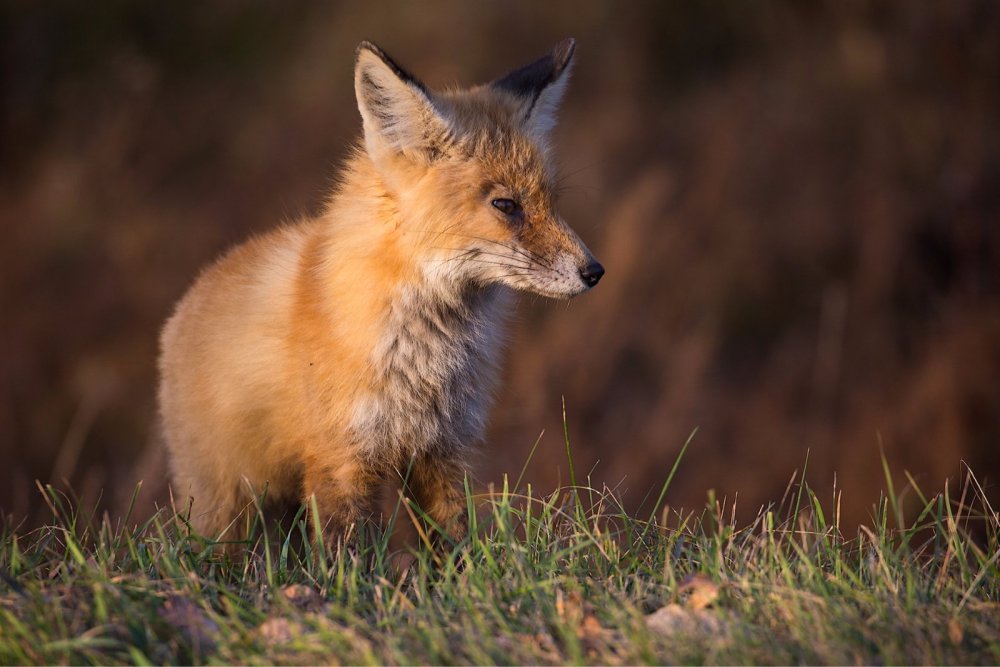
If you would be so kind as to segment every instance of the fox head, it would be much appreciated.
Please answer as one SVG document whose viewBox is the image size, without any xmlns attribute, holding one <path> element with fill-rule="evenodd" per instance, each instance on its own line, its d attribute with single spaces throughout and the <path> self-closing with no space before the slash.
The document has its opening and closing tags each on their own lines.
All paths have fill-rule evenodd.
<svg viewBox="0 0 1000 667">
<path fill-rule="evenodd" d="M 422 259 L 424 270 L 444 279 L 506 286 L 556 298 L 570 298 L 595 286 L 605 271 L 555 209 L 557 185 L 549 148 L 549 136 L 555 124 L 555 113 L 568 81 L 575 41 L 567 39 L 545 56 L 490 83 L 463 90 L 436 92 L 428 89 L 375 45 L 365 41 L 358 47 L 355 68 L 355 89 L 364 127 L 364 148 L 393 198 L 399 233 Z"/>
</svg>

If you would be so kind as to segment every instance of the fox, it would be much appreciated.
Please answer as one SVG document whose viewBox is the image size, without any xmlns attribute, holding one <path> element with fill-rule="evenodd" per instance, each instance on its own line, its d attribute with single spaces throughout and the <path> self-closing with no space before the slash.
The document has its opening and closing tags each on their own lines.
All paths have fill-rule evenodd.
<svg viewBox="0 0 1000 667">
<path fill-rule="evenodd" d="M 162 433 L 168 454 L 172 493 L 189 501 L 191 525 L 200 535 L 241 539 L 237 517 L 261 491 L 268 501 L 301 503 L 317 513 L 324 540 L 333 544 L 370 519 L 383 485 L 405 473 L 405 489 L 437 531 L 461 540 L 468 532 L 464 484 L 483 434 L 497 381 L 507 322 L 518 291 L 565 300 L 593 289 L 605 270 L 556 210 L 557 183 L 551 136 L 573 62 L 576 41 L 568 38 L 544 56 L 489 83 L 463 89 L 432 91 L 373 43 L 364 40 L 355 51 L 354 87 L 363 128 L 319 214 L 287 223 L 231 249 L 201 272 L 163 327 L 160 339 L 158 404 Z"/>
</svg>

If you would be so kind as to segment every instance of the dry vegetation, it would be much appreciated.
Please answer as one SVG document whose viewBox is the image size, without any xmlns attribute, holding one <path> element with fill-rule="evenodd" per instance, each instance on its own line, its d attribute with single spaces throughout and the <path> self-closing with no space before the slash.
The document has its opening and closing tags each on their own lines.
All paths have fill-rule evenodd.
<svg viewBox="0 0 1000 667">
<path fill-rule="evenodd" d="M 508 377 L 479 477 L 487 483 L 518 467 L 540 429 L 549 430 L 527 475 L 540 488 L 552 488 L 560 475 L 559 396 L 567 397 L 580 470 L 597 466 L 594 484 L 626 482 L 625 504 L 634 508 L 667 469 L 689 430 L 700 425 L 687 474 L 672 490 L 671 502 L 693 505 L 710 486 L 748 511 L 781 494 L 787 475 L 811 449 L 811 479 L 828 486 L 835 472 L 846 491 L 844 515 L 864 520 L 879 485 L 878 433 L 891 463 L 936 487 L 968 461 L 989 486 L 998 473 L 1000 332 L 1000 12 L 995 2 L 733 2 L 695 0 L 669 3 L 430 3 L 209 3 L 7 3 L 0 12 L 4 97 L 0 127 L 0 210 L 5 238 L 0 247 L 0 457 L 5 461 L 0 506 L 17 517 L 40 508 L 31 480 L 70 480 L 84 497 L 121 509 L 136 478 L 162 479 L 162 464 L 152 447 L 155 340 L 159 326 L 200 265 L 240 238 L 317 207 L 336 163 L 359 129 L 349 76 L 354 45 L 364 36 L 376 40 L 436 86 L 485 80 L 569 34 L 579 39 L 579 61 L 558 136 L 565 177 L 564 212 L 609 269 L 600 289 L 568 307 L 526 299 L 512 343 Z"/>
</svg>

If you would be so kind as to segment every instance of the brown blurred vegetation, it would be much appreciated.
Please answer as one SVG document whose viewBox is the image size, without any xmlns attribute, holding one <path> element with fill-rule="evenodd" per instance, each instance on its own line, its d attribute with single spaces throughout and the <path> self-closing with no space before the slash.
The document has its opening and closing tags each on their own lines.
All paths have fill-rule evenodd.
<svg viewBox="0 0 1000 667">
<path fill-rule="evenodd" d="M 542 489 L 567 479 L 560 404 L 564 395 L 578 476 L 621 486 L 633 508 L 664 478 L 691 429 L 700 428 L 667 500 L 694 507 L 711 487 L 749 512 L 781 496 L 790 475 L 809 455 L 808 478 L 818 489 L 843 487 L 846 514 L 862 520 L 882 487 L 879 440 L 895 472 L 907 469 L 936 489 L 966 461 L 988 485 L 1000 474 L 1000 8 L 993 0 L 928 2 L 653 0 L 629 3 L 18 2 L 0 8 L 3 102 L 0 111 L 0 461 L 0 509 L 18 517 L 38 510 L 34 480 L 68 480 L 85 496 L 117 509 L 141 476 L 151 499 L 163 499 L 164 468 L 155 443 L 155 359 L 158 328 L 200 267 L 231 244 L 287 218 L 317 210 L 338 162 L 360 129 L 350 76 L 354 46 L 364 37 L 375 40 L 433 86 L 483 82 L 537 55 L 563 36 L 578 37 L 577 65 L 557 139 L 567 187 L 561 209 L 609 270 L 599 289 L 569 305 L 522 298 L 493 428 L 479 468 L 483 484 L 520 471 L 539 432 L 546 429 L 527 476 Z"/>
</svg>

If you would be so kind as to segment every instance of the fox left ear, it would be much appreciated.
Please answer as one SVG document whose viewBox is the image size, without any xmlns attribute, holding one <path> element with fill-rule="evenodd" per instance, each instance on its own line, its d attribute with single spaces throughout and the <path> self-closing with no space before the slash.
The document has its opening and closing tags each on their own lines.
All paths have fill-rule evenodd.
<svg viewBox="0 0 1000 667">
<path fill-rule="evenodd" d="M 568 82 L 575 46 L 575 39 L 566 39 L 558 44 L 549 54 L 490 83 L 492 87 L 514 95 L 521 100 L 521 120 L 527 132 L 540 139 L 545 140 L 556 123 L 556 113 Z"/>
<path fill-rule="evenodd" d="M 369 155 L 379 165 L 386 157 L 403 153 L 413 156 L 433 157 L 446 149 L 451 133 L 450 123 L 436 107 L 431 95 L 421 82 L 401 67 L 376 45 L 366 41 L 361 43 L 357 49 L 355 68 L 355 86 L 358 105 L 362 116 L 365 142 Z"/>
</svg>

